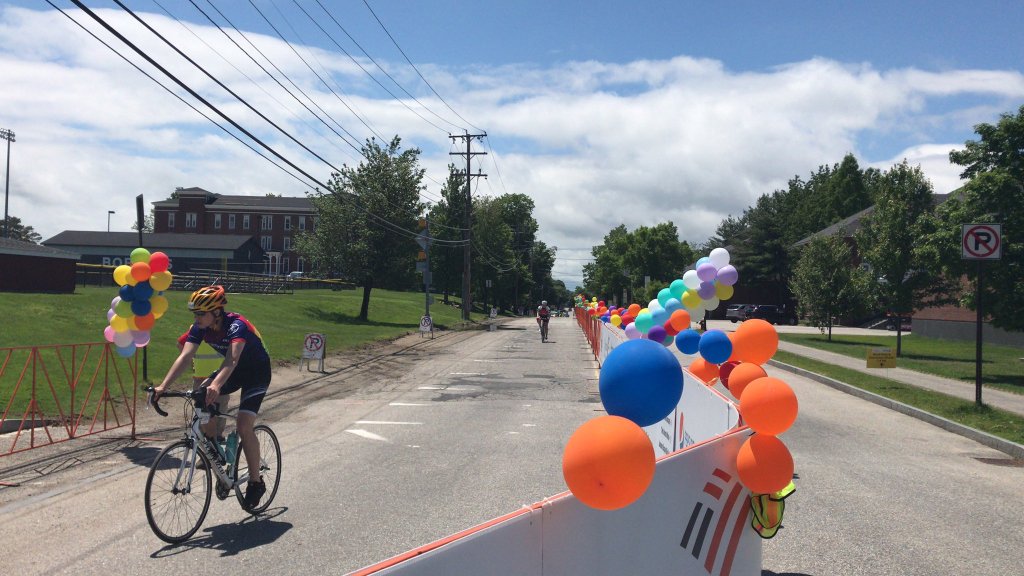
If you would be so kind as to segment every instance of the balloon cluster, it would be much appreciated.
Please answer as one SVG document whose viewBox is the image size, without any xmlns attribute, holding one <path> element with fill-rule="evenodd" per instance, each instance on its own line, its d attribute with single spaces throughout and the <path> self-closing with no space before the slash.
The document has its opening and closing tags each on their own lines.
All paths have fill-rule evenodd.
<svg viewBox="0 0 1024 576">
<path fill-rule="evenodd" d="M 794 391 L 779 378 L 768 377 L 762 366 L 777 352 L 779 340 L 776 330 L 770 323 L 760 319 L 746 320 L 732 334 L 712 329 L 704 333 L 677 339 L 677 348 L 685 354 L 700 354 L 689 366 L 688 370 L 695 377 L 709 385 L 719 380 L 739 402 L 739 411 L 744 423 L 755 433 L 741 446 L 736 462 L 740 481 L 755 494 L 769 494 L 782 490 L 791 482 L 794 466 L 791 454 L 778 436 L 789 429 L 797 418 L 798 404 Z"/>
<path fill-rule="evenodd" d="M 168 270 L 170 263 L 168 256 L 162 252 L 150 252 L 140 246 L 131 252 L 131 265 L 121 265 L 115 268 L 113 275 L 114 280 L 120 287 L 117 296 L 112 300 L 107 315 L 109 325 L 102 331 L 106 340 L 114 344 L 119 355 L 126 358 L 132 356 L 137 348 L 146 346 L 150 340 L 150 331 L 156 322 L 167 310 L 168 302 L 162 293 L 171 286 L 172 276 Z"/>
<path fill-rule="evenodd" d="M 650 439 L 642 428 L 658 422 L 670 414 L 678 404 L 683 390 L 683 377 L 677 357 L 659 343 L 648 339 L 627 340 L 612 350 L 601 367 L 599 382 L 601 400 L 608 415 L 592 419 L 576 430 L 567 442 L 563 456 L 563 475 L 569 489 L 581 502 L 596 509 L 613 510 L 627 506 L 643 495 L 653 478 L 655 470 L 655 454 Z"/>
<path fill-rule="evenodd" d="M 732 298 L 738 277 L 738 271 L 730 263 L 730 255 L 725 248 L 715 248 L 708 255 L 697 260 L 693 269 L 684 273 L 682 277 L 672 281 L 669 287 L 660 290 L 656 298 L 643 307 L 636 303 L 620 308 L 606 306 L 604 301 L 598 301 L 596 297 L 586 304 L 589 314 L 622 329 L 629 339 L 649 339 L 670 347 L 674 343 L 682 349 L 684 339 L 689 347 L 701 334 L 688 328 L 694 319 L 703 318 L 705 311 L 715 310 L 722 301 Z"/>
</svg>

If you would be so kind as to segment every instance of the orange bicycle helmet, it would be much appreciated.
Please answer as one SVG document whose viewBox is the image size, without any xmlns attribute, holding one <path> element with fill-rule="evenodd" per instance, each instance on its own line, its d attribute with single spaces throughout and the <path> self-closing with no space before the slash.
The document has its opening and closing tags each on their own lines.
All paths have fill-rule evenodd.
<svg viewBox="0 0 1024 576">
<path fill-rule="evenodd" d="M 192 293 L 188 302 L 188 307 L 190 311 L 197 312 L 208 312 L 225 306 L 227 302 L 223 286 L 215 285 L 201 288 Z"/>
</svg>

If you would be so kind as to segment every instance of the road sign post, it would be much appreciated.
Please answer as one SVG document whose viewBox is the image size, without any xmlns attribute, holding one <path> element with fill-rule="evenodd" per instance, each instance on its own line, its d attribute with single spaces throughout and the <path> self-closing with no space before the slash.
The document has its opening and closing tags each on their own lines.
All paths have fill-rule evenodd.
<svg viewBox="0 0 1024 576">
<path fill-rule="evenodd" d="M 988 224 L 962 224 L 962 259 L 977 261 L 976 303 L 976 368 L 975 372 L 976 406 L 982 406 L 982 352 L 983 330 L 983 291 L 984 287 L 983 274 L 983 261 L 988 260 L 1001 260 L 1001 224 Z"/>
</svg>

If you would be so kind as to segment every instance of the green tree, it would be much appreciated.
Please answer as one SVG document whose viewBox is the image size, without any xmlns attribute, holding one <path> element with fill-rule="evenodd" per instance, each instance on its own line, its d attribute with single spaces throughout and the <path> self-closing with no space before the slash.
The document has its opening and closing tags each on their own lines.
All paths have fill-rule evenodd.
<svg viewBox="0 0 1024 576">
<path fill-rule="evenodd" d="M 861 268 L 852 266 L 852 250 L 841 234 L 830 236 L 821 236 L 813 239 L 800 249 L 789 286 L 798 302 L 798 313 L 812 325 L 827 333 L 830 342 L 834 318 L 849 315 L 855 315 L 873 306 L 869 275 Z"/>
<path fill-rule="evenodd" d="M 933 292 L 934 276 L 928 272 L 925 260 L 916 246 L 927 230 L 928 217 L 933 207 L 932 187 L 919 167 L 911 167 L 905 160 L 880 176 L 874 193 L 875 209 L 862 219 L 862 226 L 856 235 L 856 241 L 863 260 L 870 265 L 872 276 L 875 280 L 880 303 L 897 319 L 897 356 L 901 355 L 901 319 L 924 306 Z"/>
<path fill-rule="evenodd" d="M 434 290 L 442 292 L 444 302 L 449 303 L 449 294 L 460 293 L 464 259 L 463 250 L 463 232 L 465 228 L 465 176 L 455 169 L 453 165 L 449 165 L 449 175 L 441 190 L 441 199 L 429 208 L 428 217 L 430 236 L 436 240 L 431 246 L 430 263 Z"/>
<path fill-rule="evenodd" d="M 737 246 L 734 261 L 743 283 L 757 293 L 774 295 L 776 303 L 783 304 L 791 299 L 787 280 L 791 275 L 791 269 L 789 249 L 794 241 L 787 232 L 787 214 L 785 204 L 786 194 L 782 190 L 774 193 L 762 195 L 757 201 L 754 207 L 745 213 L 748 225 L 742 243 Z"/>
<path fill-rule="evenodd" d="M 24 225 L 19 218 L 9 214 L 7 218 L 4 222 L 4 228 L 9 239 L 18 240 L 38 244 L 42 239 L 41 235 L 36 232 L 33 227 Z"/>
<path fill-rule="evenodd" d="M 1024 105 L 1015 114 L 1003 114 L 995 125 L 984 123 L 974 127 L 979 139 L 966 142 L 964 150 L 950 152 L 950 162 L 965 168 L 960 177 L 968 182 L 939 209 L 935 229 L 926 243 L 939 271 L 948 279 L 958 284 L 963 274 L 972 281 L 964 293 L 962 303 L 975 310 L 977 305 L 977 264 L 961 259 L 960 237 L 962 224 L 981 223 L 998 223 L 1002 225 L 1002 260 L 984 263 L 984 293 L 982 297 L 984 310 L 991 319 L 992 325 L 1010 331 L 1024 331 L 1024 261 Z"/>
<path fill-rule="evenodd" d="M 420 150 L 416 148 L 400 151 L 401 139 L 397 136 L 384 148 L 371 137 L 362 148 L 363 161 L 356 168 L 344 165 L 339 173 L 332 174 L 329 192 L 319 192 L 311 199 L 318 212 L 317 227 L 312 233 L 297 238 L 297 249 L 318 269 L 339 272 L 363 287 L 363 296 L 358 319 L 367 321 L 371 291 L 375 287 L 406 287 L 412 284 L 414 261 L 419 248 L 414 240 L 418 217 L 425 207 L 418 198 L 424 171 L 418 164 Z"/>
</svg>

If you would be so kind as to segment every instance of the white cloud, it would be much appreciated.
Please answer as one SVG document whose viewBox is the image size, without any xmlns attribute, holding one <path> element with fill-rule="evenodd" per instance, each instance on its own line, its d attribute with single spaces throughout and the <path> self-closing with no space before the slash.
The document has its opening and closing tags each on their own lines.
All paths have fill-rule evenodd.
<svg viewBox="0 0 1024 576">
<path fill-rule="evenodd" d="M 887 168 L 905 158 L 921 166 L 939 193 L 957 188 L 959 168 L 948 164 L 948 151 L 974 136 L 973 125 L 1013 110 L 1024 95 L 1024 76 L 1020 71 L 880 69 L 817 58 L 754 72 L 732 72 L 716 60 L 680 56 L 667 60 L 641 60 L 628 63 L 572 62 L 550 67 L 516 66 L 456 68 L 425 64 L 420 69 L 461 116 L 487 130 L 498 156 L 473 159 L 490 178 L 480 193 L 526 193 L 536 200 L 541 240 L 560 249 L 556 273 L 569 280 L 580 280 L 581 261 L 611 228 L 623 222 L 629 228 L 672 220 L 685 240 L 700 242 L 710 236 L 725 215 L 738 215 L 760 195 L 786 186 L 786 182 L 854 152 L 863 167 Z M 221 193 L 302 195 L 306 188 L 220 131 L 56 13 L 7 8 L 0 15 L 0 65 L 5 71 L 5 90 L 0 91 L 0 126 L 18 133 L 11 155 L 11 212 L 47 238 L 65 229 L 104 229 L 108 209 L 119 211 L 111 227 L 128 231 L 137 193 L 150 202 L 165 198 L 176 186 L 198 186 Z M 406 146 L 421 147 L 433 198 L 453 157 L 449 137 L 389 97 L 346 56 L 320 48 L 300 51 L 331 70 L 335 80 L 328 90 L 280 39 L 249 33 L 253 41 L 360 144 L 371 132 L 353 117 L 353 109 L 386 139 L 398 133 Z M 191 32 L 164 16 L 144 16 L 256 107 L 334 165 L 357 163 L 355 152 L 261 72 L 215 28 L 190 23 Z M 198 72 L 178 63 L 171 68 L 225 111 L 319 179 L 327 180 L 330 168 L 269 127 Z M 144 34 L 121 13 L 100 11 L 163 61 L 172 61 L 166 46 Z M 419 101 L 448 119 L 455 116 L 433 94 L 416 94 Z M 408 105 L 445 130 L 458 131 L 410 101 Z M 394 64 L 395 76 L 412 84 L 407 67 Z M 193 36 L 194 31 L 231 62 L 226 62 Z M 261 79 L 257 88 L 245 76 Z"/>
</svg>

